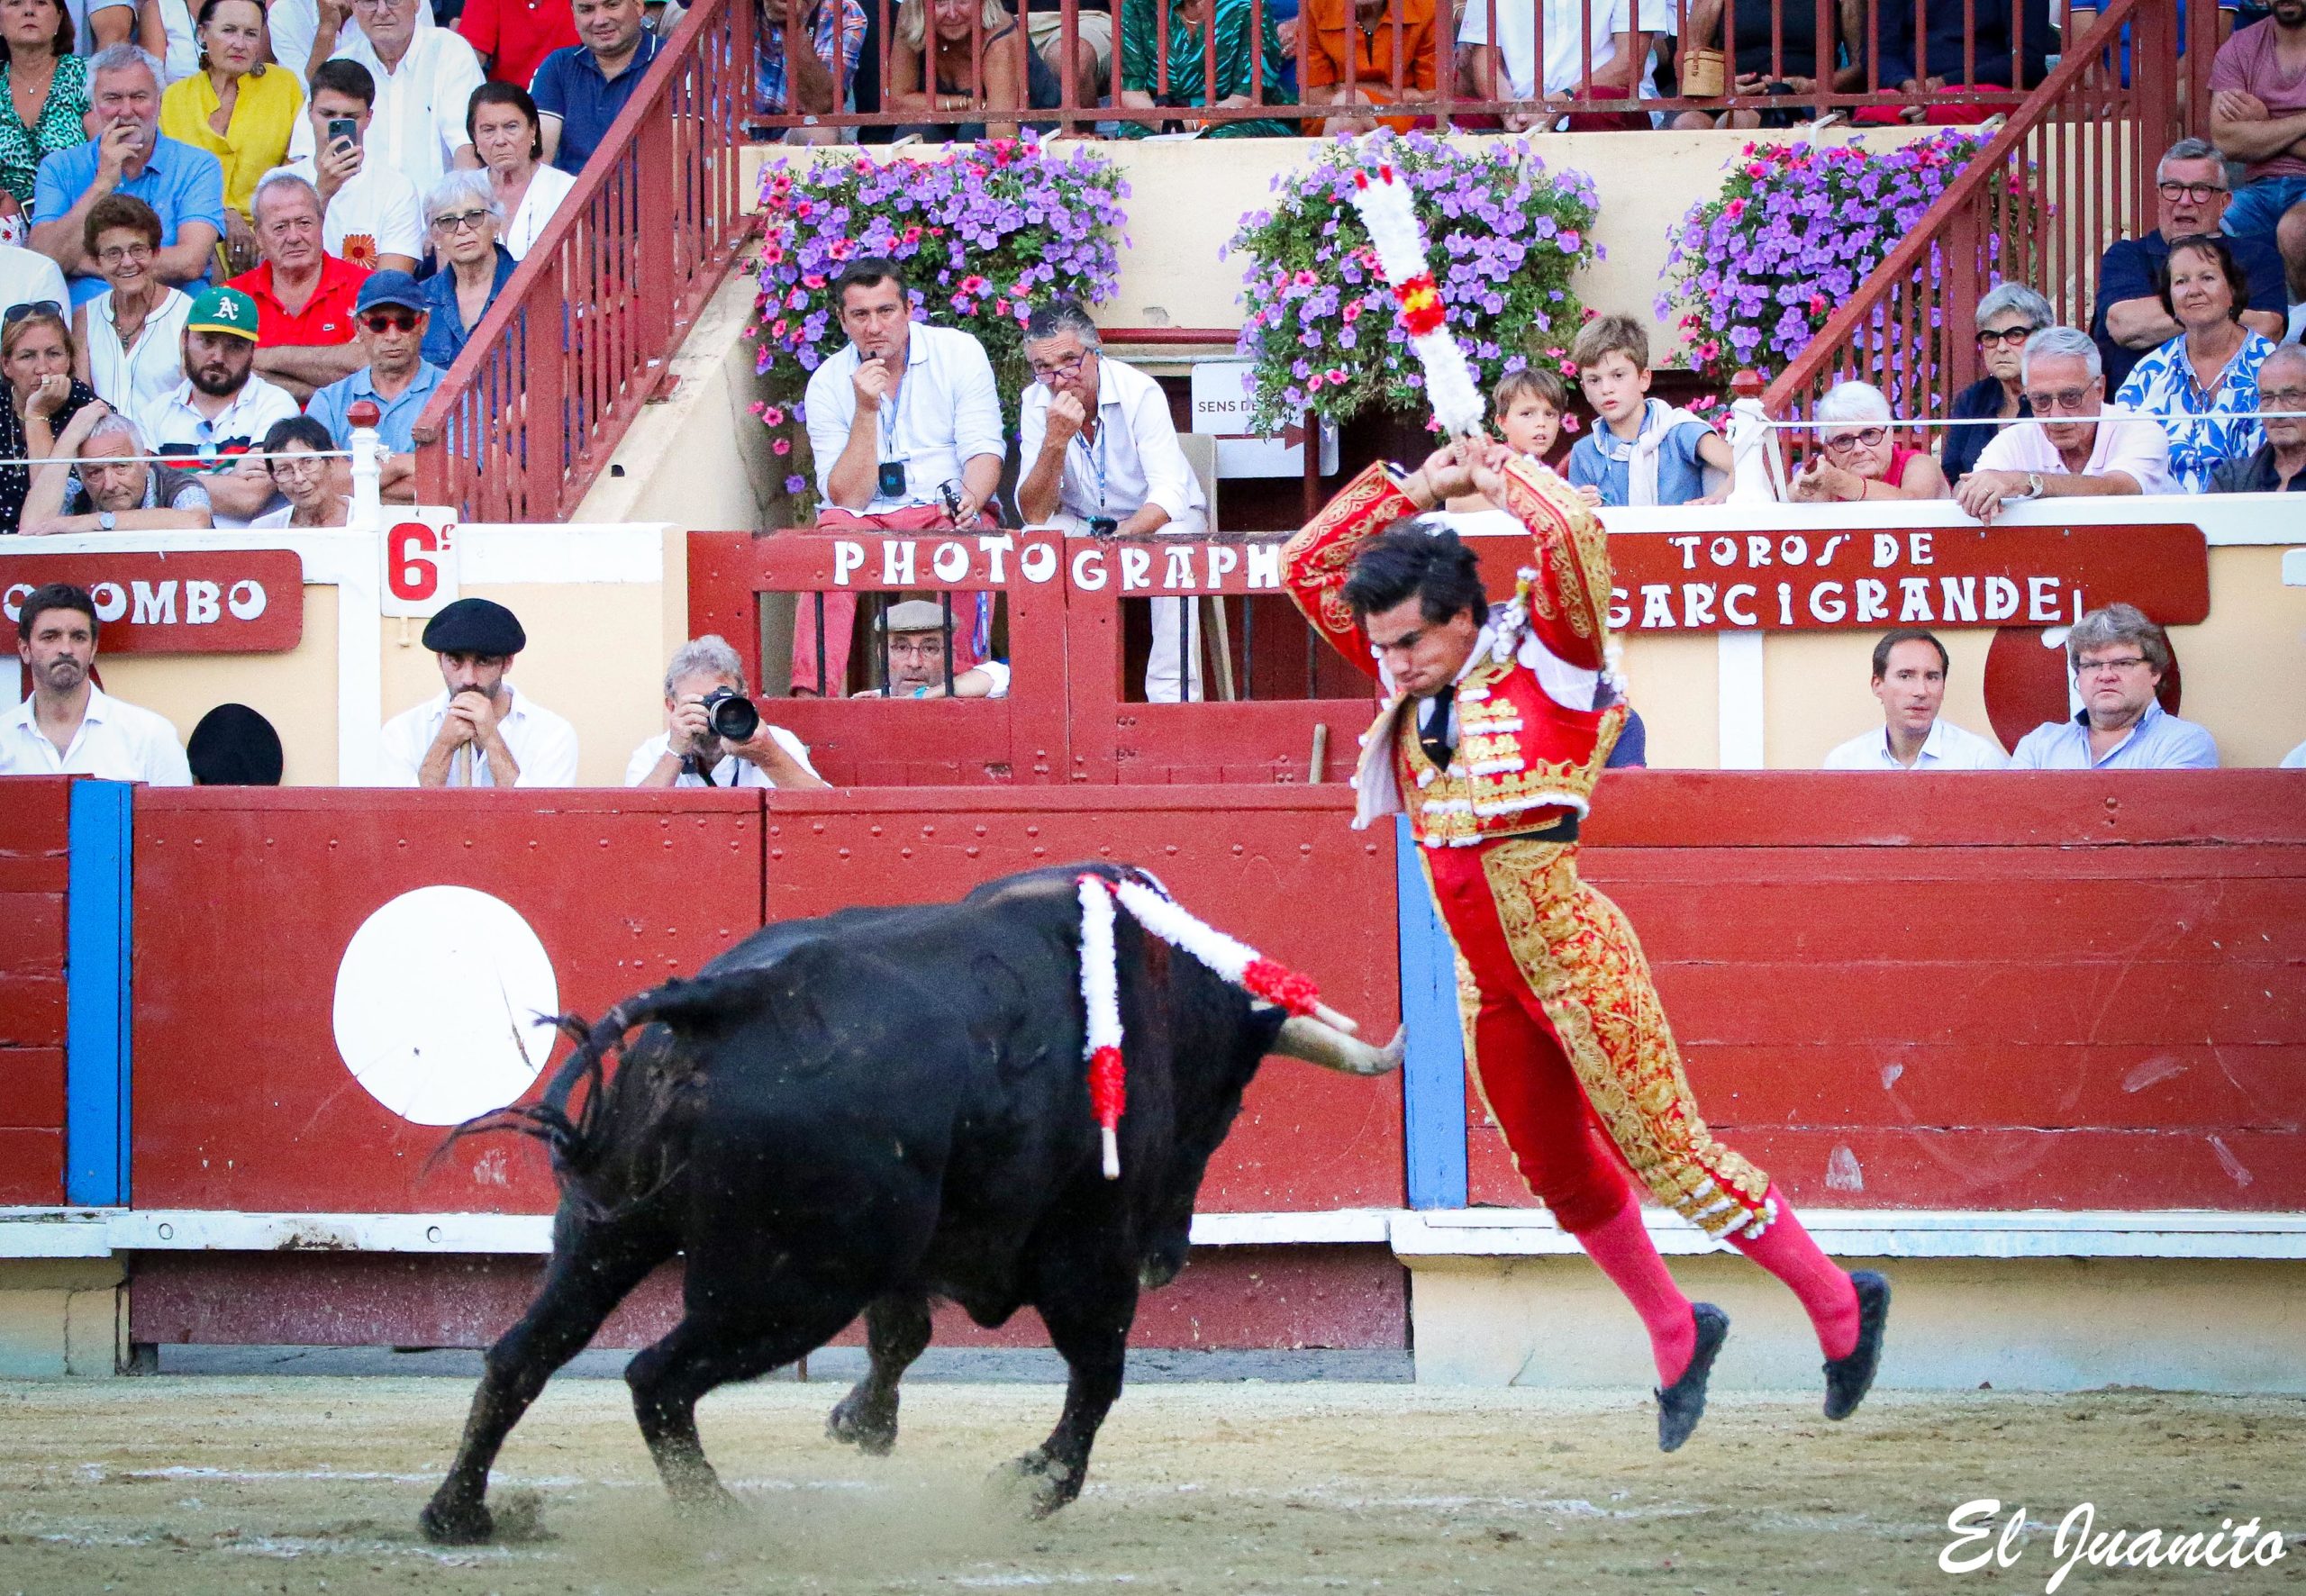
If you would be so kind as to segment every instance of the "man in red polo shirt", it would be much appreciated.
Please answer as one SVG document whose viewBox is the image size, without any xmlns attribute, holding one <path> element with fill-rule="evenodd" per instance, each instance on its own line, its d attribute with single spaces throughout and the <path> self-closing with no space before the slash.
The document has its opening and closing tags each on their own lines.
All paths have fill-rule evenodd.
<svg viewBox="0 0 2306 1596">
<path fill-rule="evenodd" d="M 355 300 L 368 270 L 325 252 L 322 240 L 323 205 L 316 190 L 304 178 L 276 170 L 259 184 L 252 201 L 253 220 L 263 263 L 229 284 L 250 296 L 258 306 L 259 319 L 256 370 L 302 401 L 368 363 L 355 340 Z"/>
</svg>

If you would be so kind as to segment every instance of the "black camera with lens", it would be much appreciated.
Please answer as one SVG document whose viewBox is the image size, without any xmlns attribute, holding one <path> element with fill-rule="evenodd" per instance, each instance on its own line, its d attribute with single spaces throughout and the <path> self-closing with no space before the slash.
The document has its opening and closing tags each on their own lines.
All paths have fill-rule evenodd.
<svg viewBox="0 0 2306 1596">
<path fill-rule="evenodd" d="M 731 688 L 721 686 L 705 694 L 701 702 L 713 734 L 731 743 L 742 743 L 750 739 L 758 729 L 761 719 L 760 712 L 752 702 Z"/>
</svg>

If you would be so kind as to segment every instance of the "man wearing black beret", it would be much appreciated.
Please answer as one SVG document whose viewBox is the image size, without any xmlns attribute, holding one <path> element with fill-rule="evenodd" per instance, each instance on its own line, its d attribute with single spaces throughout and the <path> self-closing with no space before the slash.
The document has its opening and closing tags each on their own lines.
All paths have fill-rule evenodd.
<svg viewBox="0 0 2306 1596">
<path fill-rule="evenodd" d="M 435 652 L 446 689 L 439 697 L 396 716 L 383 727 L 380 784 L 431 787 L 554 787 L 576 785 L 579 746 L 571 723 L 516 693 L 506 676 L 514 657 L 525 646 L 525 633 L 512 611 L 489 600 L 468 597 L 447 605 L 426 625 L 422 646 Z"/>
</svg>

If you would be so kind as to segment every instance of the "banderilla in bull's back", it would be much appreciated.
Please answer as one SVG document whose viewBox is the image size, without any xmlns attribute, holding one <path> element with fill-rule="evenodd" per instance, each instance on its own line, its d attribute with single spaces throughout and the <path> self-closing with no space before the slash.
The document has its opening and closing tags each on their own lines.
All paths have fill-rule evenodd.
<svg viewBox="0 0 2306 1596">
<path fill-rule="evenodd" d="M 988 1327 L 1030 1305 L 1069 1368 L 1065 1408 L 1047 1440 L 1009 1465 L 1040 1513 L 1078 1495 L 1097 1430 L 1118 1393 L 1139 1288 L 1165 1285 L 1184 1265 L 1197 1187 L 1264 1056 L 1274 1052 L 1363 1076 L 1398 1067 L 1402 1038 L 1379 1049 L 1324 1018 L 1308 985 L 1169 905 L 1152 876 L 1128 867 L 1099 865 L 1031 872 L 988 883 L 951 905 L 856 909 L 762 929 L 698 973 L 628 999 L 596 1025 L 562 1019 L 576 1045 L 538 1100 L 468 1122 L 450 1137 L 513 1129 L 547 1143 L 562 1194 L 546 1277 L 529 1311 L 490 1348 L 456 1460 L 421 1518 L 427 1537 L 449 1544 L 488 1539 L 487 1473 L 505 1437 L 545 1384 L 654 1266 L 685 1255 L 684 1318 L 627 1367 L 640 1428 L 670 1493 L 685 1504 L 730 1501 L 702 1449 L 694 1409 L 705 1392 L 804 1357 L 862 1314 L 868 1328 L 869 1373 L 832 1410 L 829 1435 L 877 1455 L 895 1441 L 901 1375 L 930 1342 L 931 1299 L 949 1299 Z M 1091 1041 L 1118 1023 L 1127 1098 L 1105 1159 L 1089 1085 Z M 1110 895 L 1109 927 L 1085 926 L 1085 907 Z M 1241 954 L 1261 966 L 1245 986 L 1212 966 L 1242 970 Z"/>
</svg>

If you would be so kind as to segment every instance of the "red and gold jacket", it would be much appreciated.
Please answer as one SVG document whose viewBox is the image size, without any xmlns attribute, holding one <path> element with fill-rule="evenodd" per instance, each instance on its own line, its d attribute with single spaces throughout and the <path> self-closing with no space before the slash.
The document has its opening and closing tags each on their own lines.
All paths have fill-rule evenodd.
<svg viewBox="0 0 2306 1596">
<path fill-rule="evenodd" d="M 1625 716 L 1621 704 L 1597 710 L 1565 706 L 1541 684 L 1537 667 L 1547 654 L 1575 672 L 1600 674 L 1605 666 L 1610 575 L 1604 532 L 1596 515 L 1557 476 L 1541 466 L 1516 462 L 1504 468 L 1506 508 L 1533 533 L 1532 553 L 1510 605 L 1486 627 L 1456 694 L 1460 733 L 1449 767 L 1439 770 L 1424 753 L 1405 694 L 1395 693 L 1366 735 L 1356 778 L 1358 829 L 1385 814 L 1407 812 L 1414 836 L 1427 847 L 1470 845 L 1543 830 L 1571 814 L 1583 815 Z M 1343 596 L 1345 579 L 1362 544 L 1396 521 L 1421 513 L 1390 467 L 1378 463 L 1353 480 L 1283 549 L 1283 581 L 1308 621 L 1339 652 L 1382 683 L 1373 649 Z"/>
</svg>

